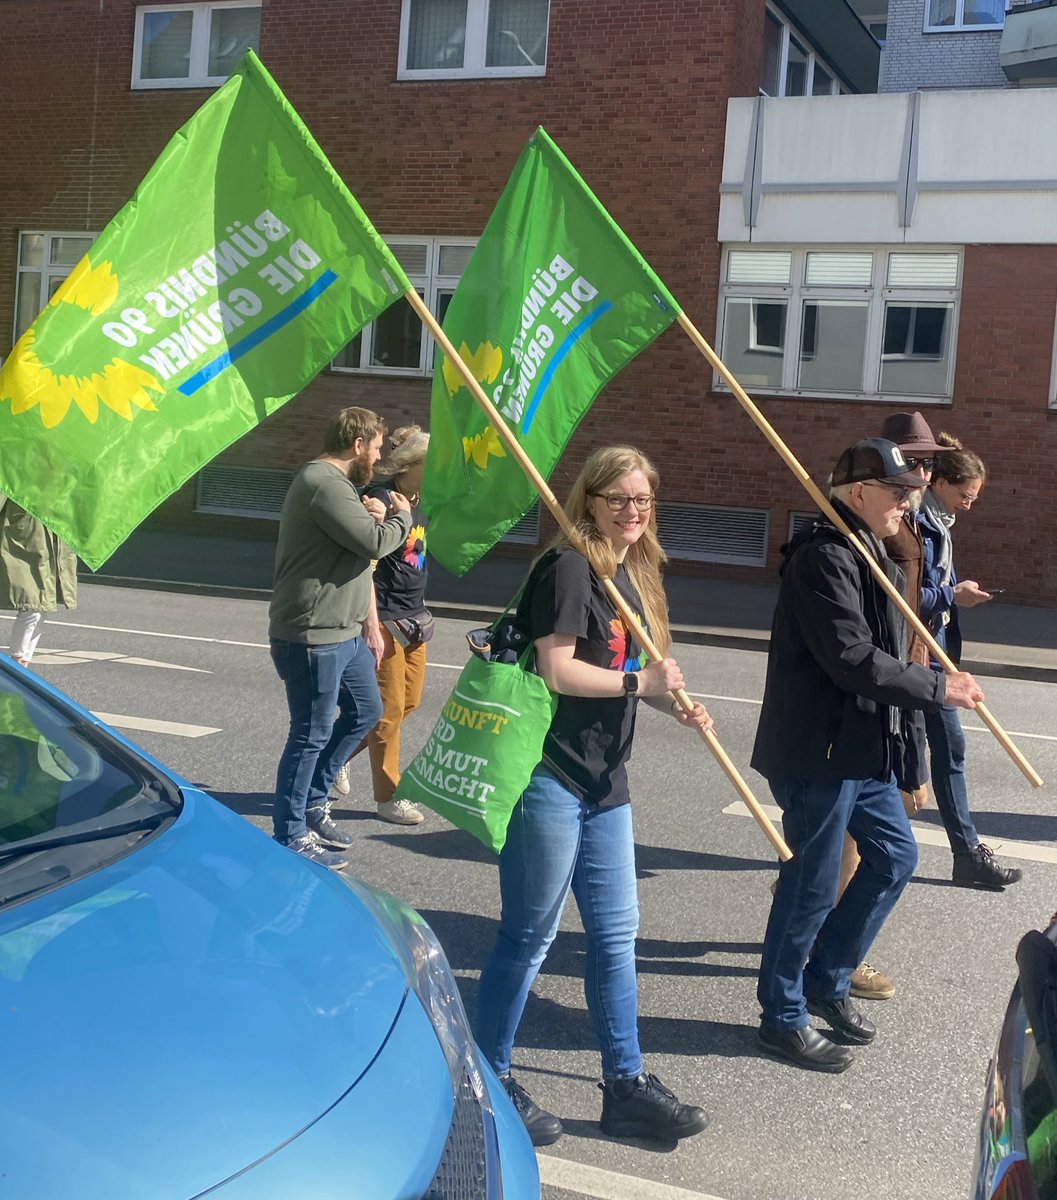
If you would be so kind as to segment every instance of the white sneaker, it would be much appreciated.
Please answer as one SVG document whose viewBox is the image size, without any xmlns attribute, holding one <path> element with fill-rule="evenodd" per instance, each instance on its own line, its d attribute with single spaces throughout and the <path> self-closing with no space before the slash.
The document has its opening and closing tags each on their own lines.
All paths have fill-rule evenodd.
<svg viewBox="0 0 1057 1200">
<path fill-rule="evenodd" d="M 424 814 L 412 803 L 403 799 L 395 799 L 377 805 L 377 813 L 380 818 L 388 822 L 400 825 L 416 825 L 424 821 Z"/>
<path fill-rule="evenodd" d="M 330 796 L 348 796 L 351 791 L 351 786 L 349 776 L 349 765 L 347 761 L 341 767 L 330 789 Z"/>
</svg>

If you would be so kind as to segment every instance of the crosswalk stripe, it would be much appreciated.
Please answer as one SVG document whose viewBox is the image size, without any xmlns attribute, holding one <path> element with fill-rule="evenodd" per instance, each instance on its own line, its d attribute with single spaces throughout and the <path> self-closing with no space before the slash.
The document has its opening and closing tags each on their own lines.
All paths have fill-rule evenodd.
<svg viewBox="0 0 1057 1200">
<path fill-rule="evenodd" d="M 195 673 L 213 674 L 210 670 L 155 660 L 113 652 L 63 649 L 49 646 L 47 649 L 38 649 L 34 657 L 34 665 L 68 665 L 87 662 L 118 662 L 122 664 Z"/>
<path fill-rule="evenodd" d="M 1051 863 L 1057 863 L 1057 847 L 1008 839 L 1001 840 L 989 835 L 986 843 L 995 853 L 1004 857 Z M 918 844 L 949 847 L 947 836 L 943 830 L 911 821 L 911 827 Z M 735 801 L 722 810 L 724 815 L 751 817 L 752 813 L 742 801 Z M 781 822 L 782 812 L 777 805 L 760 804 L 762 809 L 777 825 Z"/>
<path fill-rule="evenodd" d="M 549 1186 L 590 1197 L 594 1200 L 719 1200 L 718 1197 L 651 1180 L 615 1172 L 551 1155 L 537 1154 L 541 1182 Z"/>
<path fill-rule="evenodd" d="M 94 712 L 95 716 L 106 723 L 120 729 L 168 734 L 181 737 L 196 738 L 222 732 L 218 728 L 118 714 Z"/>
</svg>

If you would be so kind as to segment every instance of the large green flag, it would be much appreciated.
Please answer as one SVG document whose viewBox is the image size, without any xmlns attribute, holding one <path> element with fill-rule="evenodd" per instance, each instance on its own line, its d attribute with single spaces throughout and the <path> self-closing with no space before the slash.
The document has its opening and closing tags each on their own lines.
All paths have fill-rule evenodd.
<svg viewBox="0 0 1057 1200">
<path fill-rule="evenodd" d="M 680 310 L 675 300 L 542 127 L 525 148 L 471 258 L 445 316 L 443 329 L 541 473 L 549 477 L 576 427 L 604 385 L 673 322 Z M 516 462 L 510 457 L 455 366 L 439 352 L 431 399 L 431 438 L 422 491 L 423 505 L 430 518 L 429 551 L 447 568 L 462 575 L 533 506 L 537 493 Z"/>
<path fill-rule="evenodd" d="M 251 51 L 240 68 L 175 135 L 134 194 L 59 289 L 0 369 L 0 488 L 72 545 L 90 566 L 98 568 L 146 515 L 212 458 L 299 392 L 335 352 L 410 287 L 403 271 L 262 64 Z"/>
</svg>

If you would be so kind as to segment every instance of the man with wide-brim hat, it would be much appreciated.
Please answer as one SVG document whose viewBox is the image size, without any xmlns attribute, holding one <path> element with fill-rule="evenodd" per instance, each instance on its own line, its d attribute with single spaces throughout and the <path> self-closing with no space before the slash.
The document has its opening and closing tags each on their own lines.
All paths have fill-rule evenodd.
<svg viewBox="0 0 1057 1200">
<path fill-rule="evenodd" d="M 893 773 L 902 749 L 902 710 L 937 710 L 945 703 L 971 708 L 985 696 L 972 676 L 963 672 L 947 675 L 903 659 L 904 621 L 848 537 L 823 516 L 798 533 L 787 547 L 771 633 L 765 690 L 751 765 L 765 777 L 783 813 L 783 832 L 793 855 L 781 868 L 765 936 L 757 993 L 762 1012 L 758 1043 L 766 1053 L 809 1070 L 840 1073 L 853 1061 L 848 1044 L 869 1044 L 878 1031 L 849 998 L 850 980 L 909 880 L 917 862 L 917 848 Z M 894 534 L 923 482 L 895 443 L 874 437 L 846 449 L 834 469 L 830 496 L 836 510 L 893 582 L 902 586 L 902 572 L 889 560 L 882 541 Z M 846 832 L 854 838 L 863 861 L 838 901 L 841 854 Z M 835 1034 L 831 1039 L 810 1026 L 809 1013 L 822 1019 Z"/>
</svg>

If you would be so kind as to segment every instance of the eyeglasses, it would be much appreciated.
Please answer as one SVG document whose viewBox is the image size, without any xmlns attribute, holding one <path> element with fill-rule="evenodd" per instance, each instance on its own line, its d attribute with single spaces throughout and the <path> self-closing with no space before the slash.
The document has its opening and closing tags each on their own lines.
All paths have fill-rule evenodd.
<svg viewBox="0 0 1057 1200">
<path fill-rule="evenodd" d="M 864 486 L 873 486 L 883 488 L 888 491 L 894 499 L 896 503 L 902 503 L 908 501 L 912 495 L 921 489 L 906 486 L 894 485 L 871 481 L 864 481 Z"/>
<path fill-rule="evenodd" d="M 966 506 L 970 506 L 980 499 L 980 494 L 971 494 L 959 489 L 958 493 L 962 501 Z"/>
<path fill-rule="evenodd" d="M 654 506 L 655 497 L 650 494 L 631 496 L 620 494 L 611 494 L 591 493 L 595 497 L 604 499 L 610 511 L 615 513 L 623 511 L 630 504 L 634 505 L 635 509 L 640 512 L 647 512 Z"/>
<path fill-rule="evenodd" d="M 919 468 L 931 472 L 935 466 L 935 457 L 920 458 L 905 456 L 908 469 L 912 471 Z"/>
</svg>

